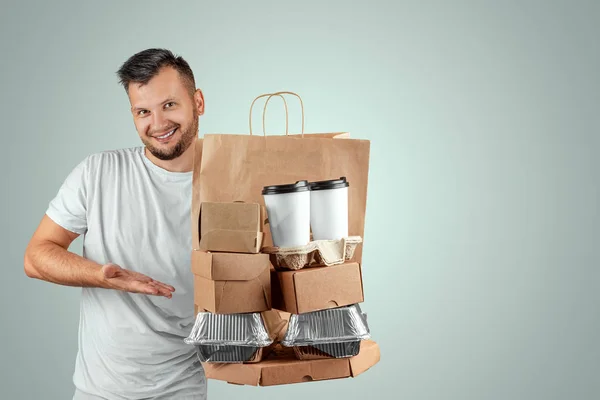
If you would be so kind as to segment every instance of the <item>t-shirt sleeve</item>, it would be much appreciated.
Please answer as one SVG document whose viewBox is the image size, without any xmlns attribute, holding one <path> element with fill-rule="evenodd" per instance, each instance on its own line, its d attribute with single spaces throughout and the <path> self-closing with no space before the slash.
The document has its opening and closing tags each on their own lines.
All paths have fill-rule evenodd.
<svg viewBox="0 0 600 400">
<path fill-rule="evenodd" d="M 57 224 L 68 230 L 78 234 L 84 234 L 87 230 L 87 192 L 89 172 L 89 163 L 90 157 L 88 156 L 73 169 L 62 184 L 56 195 L 50 202 L 46 214 Z"/>
</svg>

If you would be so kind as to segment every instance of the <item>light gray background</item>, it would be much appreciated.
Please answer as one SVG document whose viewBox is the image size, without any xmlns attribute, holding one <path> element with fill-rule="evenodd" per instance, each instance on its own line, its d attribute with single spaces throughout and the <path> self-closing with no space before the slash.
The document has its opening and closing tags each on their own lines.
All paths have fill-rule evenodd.
<svg viewBox="0 0 600 400">
<path fill-rule="evenodd" d="M 373 336 L 381 345 L 382 361 L 359 378 L 268 388 L 243 387 L 210 381 L 210 399 L 236 398 L 363 399 L 370 395 L 387 399 L 596 399 L 600 397 L 599 247 L 600 243 L 599 187 L 600 7 L 596 1 L 324 2 L 326 1 L 274 1 L 84 2 L 4 2 L 0 13 L 2 152 L 2 234 L 3 276 L 0 340 L 0 399 L 71 399 L 80 290 L 28 279 L 23 272 L 22 257 L 26 245 L 49 202 L 70 170 L 90 152 L 140 145 L 129 111 L 129 103 L 113 72 L 133 53 L 149 47 L 167 47 L 187 58 L 206 97 L 206 115 L 200 119 L 200 133 L 247 133 L 247 109 L 255 95 L 276 90 L 297 90 L 306 102 L 306 131 L 350 131 L 354 137 L 372 140 L 364 267 L 365 304 Z M 268 125 L 271 134 L 282 133 L 281 105 L 274 101 Z M 290 126 L 299 127 L 298 111 L 294 111 Z M 70 249 L 81 252 L 80 238 Z"/>
</svg>

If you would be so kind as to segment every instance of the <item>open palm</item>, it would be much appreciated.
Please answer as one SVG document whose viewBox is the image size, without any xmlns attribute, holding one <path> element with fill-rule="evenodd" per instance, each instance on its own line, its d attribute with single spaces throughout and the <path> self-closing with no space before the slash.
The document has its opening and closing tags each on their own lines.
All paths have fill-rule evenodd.
<svg viewBox="0 0 600 400">
<path fill-rule="evenodd" d="M 111 288 L 136 293 L 141 293 L 151 295 L 163 296 L 169 298 L 171 298 L 175 288 L 171 286 L 153 279 L 143 274 L 133 271 L 125 269 L 114 263 L 110 263 L 102 266 L 102 271 L 104 279 Z"/>
</svg>

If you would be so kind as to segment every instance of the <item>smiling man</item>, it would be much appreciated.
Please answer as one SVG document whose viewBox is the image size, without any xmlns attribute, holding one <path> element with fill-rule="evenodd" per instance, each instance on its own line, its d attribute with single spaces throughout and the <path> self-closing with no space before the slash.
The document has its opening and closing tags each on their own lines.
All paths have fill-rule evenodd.
<svg viewBox="0 0 600 400">
<path fill-rule="evenodd" d="M 206 379 L 193 347 L 182 342 L 194 326 L 193 281 L 190 270 L 191 232 L 188 228 L 191 202 L 194 143 L 198 135 L 198 118 L 205 112 L 202 90 L 196 89 L 193 72 L 185 60 L 164 49 L 148 49 L 132 56 L 119 68 L 118 77 L 129 98 L 135 127 L 144 146 L 96 153 L 87 157 L 72 170 L 49 205 L 25 252 L 24 267 L 28 276 L 57 284 L 82 287 L 78 347 L 73 380 L 75 387 L 74 400 L 175 399 L 206 399 Z M 83 257 L 67 251 L 73 240 L 83 234 Z"/>
</svg>

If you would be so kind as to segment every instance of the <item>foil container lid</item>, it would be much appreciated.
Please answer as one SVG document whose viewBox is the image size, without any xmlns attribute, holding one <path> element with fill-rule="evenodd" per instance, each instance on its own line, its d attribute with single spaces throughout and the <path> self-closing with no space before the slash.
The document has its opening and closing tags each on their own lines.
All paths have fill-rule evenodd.
<svg viewBox="0 0 600 400">
<path fill-rule="evenodd" d="M 269 345 L 273 342 L 266 329 L 260 313 L 228 314 L 216 314 L 208 312 L 201 312 L 196 315 L 196 320 L 191 332 L 188 337 L 184 339 L 185 344 L 198 345 L 227 345 L 236 346 L 265 347 Z"/>
<path fill-rule="evenodd" d="M 371 337 L 366 315 L 361 310 L 358 304 L 349 306 L 336 308 L 300 314 L 292 314 L 289 322 L 288 329 L 282 343 L 285 346 L 291 347 L 296 346 L 304 346 L 316 344 L 336 343 L 370 339 Z"/>
</svg>

